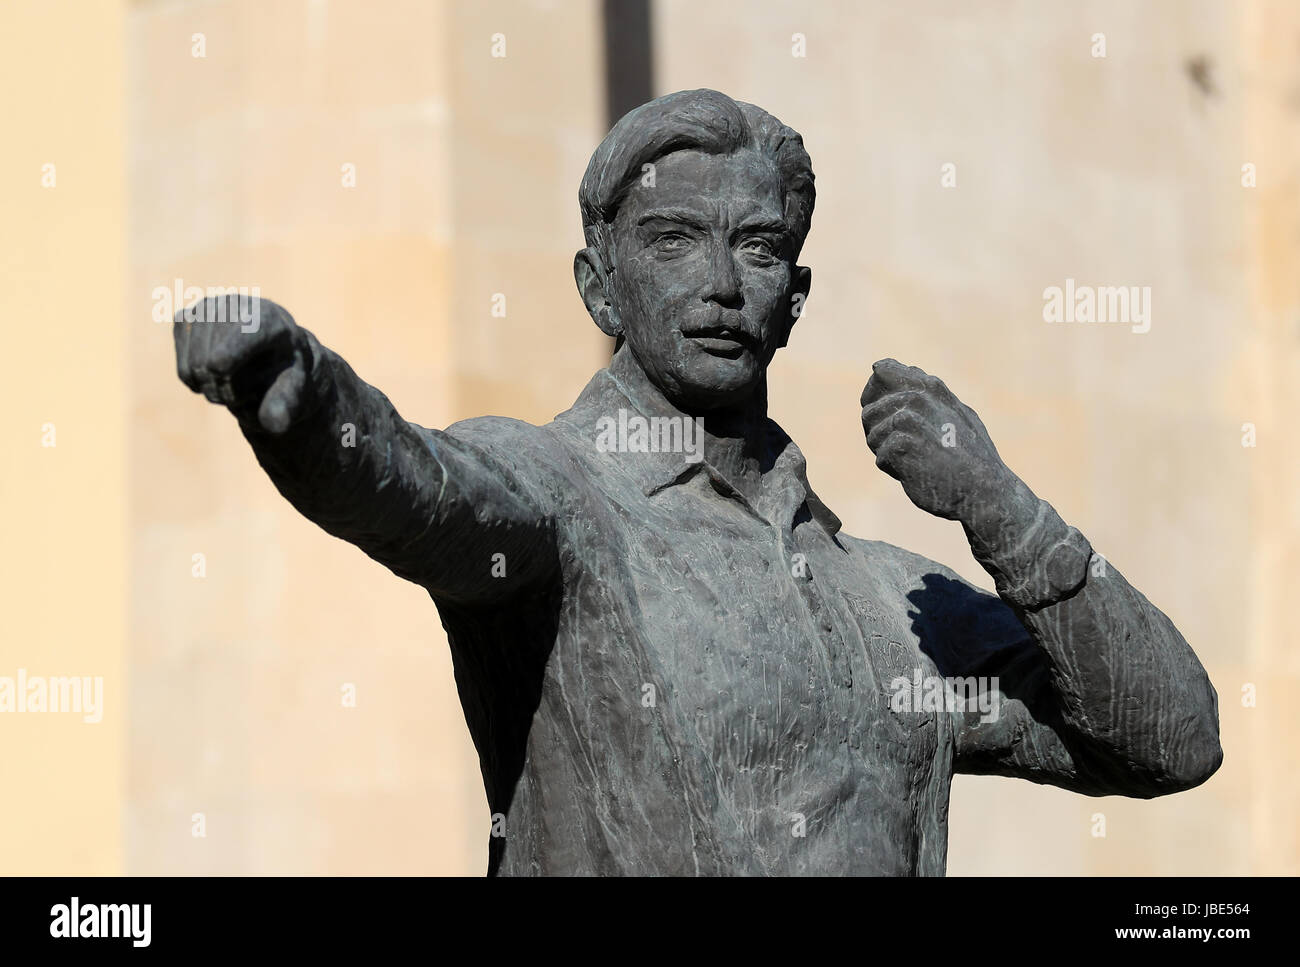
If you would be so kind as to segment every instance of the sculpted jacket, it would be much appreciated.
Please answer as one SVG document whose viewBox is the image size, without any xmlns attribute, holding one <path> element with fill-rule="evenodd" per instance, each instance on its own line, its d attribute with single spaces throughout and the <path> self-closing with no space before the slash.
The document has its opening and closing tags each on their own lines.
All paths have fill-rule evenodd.
<svg viewBox="0 0 1300 967">
<path fill-rule="evenodd" d="M 571 409 L 543 427 L 495 416 L 468 420 L 437 432 L 408 422 L 340 358 L 310 337 L 316 406 L 284 435 L 271 437 L 245 412 L 240 426 L 278 489 L 306 516 L 430 593 L 448 633 L 460 695 L 495 820 L 489 843 L 489 874 L 943 874 L 950 784 L 954 772 L 1015 776 L 1092 795 L 1159 796 L 1203 783 L 1220 764 L 1216 693 L 1176 627 L 1045 504 L 1017 546 L 973 549 L 1000 592 L 979 591 L 946 567 L 885 543 L 852 538 L 809 487 L 799 448 L 770 420 L 760 496 L 750 503 L 704 459 L 668 452 L 602 452 L 596 426 L 622 409 L 651 417 L 608 370 L 599 370 Z M 917 700 L 922 681 L 973 677 L 993 691 L 994 706 Z M 356 425 L 355 447 L 340 446 L 342 423 Z"/>
</svg>

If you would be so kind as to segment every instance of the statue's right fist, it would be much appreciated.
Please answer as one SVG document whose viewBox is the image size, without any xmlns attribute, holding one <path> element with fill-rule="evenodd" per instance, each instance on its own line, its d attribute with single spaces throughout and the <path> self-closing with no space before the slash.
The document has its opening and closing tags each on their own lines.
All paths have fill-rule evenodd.
<svg viewBox="0 0 1300 967">
<path fill-rule="evenodd" d="M 288 312 L 274 302 L 254 296 L 232 294 L 205 298 L 176 313 L 173 329 L 179 378 L 193 391 L 203 393 L 210 401 L 224 404 L 238 412 L 256 412 L 258 422 L 268 433 L 283 433 L 305 410 L 311 355 L 306 332 L 298 327 Z"/>
</svg>

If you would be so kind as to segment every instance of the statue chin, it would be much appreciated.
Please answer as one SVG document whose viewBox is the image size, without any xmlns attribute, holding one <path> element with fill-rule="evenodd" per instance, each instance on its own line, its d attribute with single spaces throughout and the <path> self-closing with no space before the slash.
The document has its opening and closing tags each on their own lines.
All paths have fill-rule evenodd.
<svg viewBox="0 0 1300 967">
<path fill-rule="evenodd" d="M 650 367 L 644 370 L 646 378 L 677 408 L 691 413 L 740 407 L 749 404 L 758 390 L 764 385 L 765 367 L 752 357 L 736 359 L 705 356 L 701 354 L 691 358 L 679 358 L 669 367 Z"/>
<path fill-rule="evenodd" d="M 724 361 L 727 366 L 693 366 L 686 372 L 673 373 L 670 378 L 660 378 L 659 374 L 646 374 L 666 398 L 680 410 L 694 415 L 709 411 L 735 408 L 748 404 L 763 382 L 763 370 L 756 367 L 740 366 L 734 361 Z"/>
</svg>

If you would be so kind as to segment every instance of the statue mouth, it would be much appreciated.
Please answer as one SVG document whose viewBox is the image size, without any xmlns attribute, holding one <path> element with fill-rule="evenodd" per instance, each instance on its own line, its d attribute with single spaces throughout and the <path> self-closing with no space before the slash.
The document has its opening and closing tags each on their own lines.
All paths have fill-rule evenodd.
<svg viewBox="0 0 1300 967">
<path fill-rule="evenodd" d="M 746 351 L 756 352 L 758 347 L 754 338 L 746 332 L 725 326 L 709 326 L 683 332 L 684 336 L 710 354 L 730 358 L 737 358 Z"/>
</svg>

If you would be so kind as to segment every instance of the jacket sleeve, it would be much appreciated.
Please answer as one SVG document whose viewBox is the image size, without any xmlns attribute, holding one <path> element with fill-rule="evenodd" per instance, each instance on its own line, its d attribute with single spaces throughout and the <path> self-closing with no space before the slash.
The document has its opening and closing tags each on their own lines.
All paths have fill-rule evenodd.
<svg viewBox="0 0 1300 967">
<path fill-rule="evenodd" d="M 331 534 L 350 542 L 399 576 L 425 587 L 437 598 L 469 603 L 493 601 L 544 581 L 554 573 L 557 561 L 554 518 L 548 497 L 555 490 L 542 484 L 546 471 L 540 428 L 518 421 L 494 418 L 468 421 L 441 432 L 403 420 L 383 393 L 359 378 L 345 361 L 310 336 L 312 409 L 280 436 L 263 432 L 254 413 L 236 413 L 241 429 L 276 488 L 304 515 Z"/>
<path fill-rule="evenodd" d="M 1174 624 L 1106 561 L 1091 555 L 1081 584 L 1068 595 L 1039 606 L 980 591 L 944 567 L 930 565 L 909 596 L 922 648 L 935 662 L 943 677 L 990 690 L 983 703 L 969 702 L 955 709 L 955 772 L 1015 776 L 1091 794 L 1148 798 L 1191 788 L 1205 781 L 1221 764 L 1217 696 L 1201 664 Z M 1000 591 L 1019 585 L 1011 563 L 984 561 L 986 568 L 1007 567 L 995 575 Z M 1044 541 L 1040 550 L 1020 548 L 1024 562 L 1050 554 L 1055 541 Z"/>
</svg>

